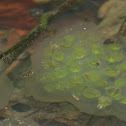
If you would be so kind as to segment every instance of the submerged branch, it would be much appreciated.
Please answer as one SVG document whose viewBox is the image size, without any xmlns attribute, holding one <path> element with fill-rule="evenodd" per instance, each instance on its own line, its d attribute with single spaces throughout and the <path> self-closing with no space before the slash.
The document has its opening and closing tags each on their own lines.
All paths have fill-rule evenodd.
<svg viewBox="0 0 126 126">
<path fill-rule="evenodd" d="M 41 17 L 40 22 L 32 31 L 23 38 L 15 45 L 7 50 L 0 54 L 0 59 L 4 56 L 2 55 L 7 56 L 9 54 L 13 53 L 15 50 L 18 54 L 18 56 L 29 46 L 42 31 L 46 31 L 47 29 L 47 27 L 50 21 L 59 14 L 62 13 L 68 9 L 72 7 L 81 1 L 84 1 L 82 0 L 67 0 L 60 5 L 60 6 L 53 10 L 43 14 Z M 20 51 L 18 50 L 19 48 L 20 50 Z"/>
</svg>

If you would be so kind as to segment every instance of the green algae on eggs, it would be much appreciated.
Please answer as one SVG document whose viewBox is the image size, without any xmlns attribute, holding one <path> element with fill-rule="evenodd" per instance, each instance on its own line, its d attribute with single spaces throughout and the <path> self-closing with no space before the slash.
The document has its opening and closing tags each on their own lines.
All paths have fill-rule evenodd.
<svg viewBox="0 0 126 126">
<path fill-rule="evenodd" d="M 121 79 L 117 79 L 115 82 L 115 85 L 118 86 L 126 86 L 126 78 L 119 78 Z"/>
<path fill-rule="evenodd" d="M 104 74 L 110 77 L 115 77 L 119 76 L 120 72 L 119 70 L 111 68 L 107 68 L 104 70 Z"/>
<path fill-rule="evenodd" d="M 111 53 L 106 55 L 105 57 L 106 61 L 110 62 L 111 63 L 117 62 L 123 60 L 124 58 L 124 54 L 123 56 L 122 52 L 113 52 Z"/>
<path fill-rule="evenodd" d="M 69 67 L 71 72 L 79 72 L 81 69 L 81 67 L 78 61 L 74 60 L 70 62 Z"/>
<path fill-rule="evenodd" d="M 115 67 L 118 67 L 116 68 L 122 71 L 125 71 L 126 69 L 126 61 L 123 61 L 123 62 L 119 64 Z"/>
<path fill-rule="evenodd" d="M 105 115 L 111 115 L 111 112 L 114 116 L 116 110 L 109 109 L 115 104 L 113 103 L 125 104 L 126 100 L 125 99 L 126 95 L 125 91 L 126 87 L 125 81 L 126 69 L 126 59 L 124 55 L 124 51 L 120 43 L 115 43 L 107 45 L 103 44 L 103 39 L 99 32 L 95 29 L 88 32 L 82 29 L 82 25 L 77 24 L 72 30 L 67 29 L 61 32 L 59 32 L 55 35 L 51 37 L 46 39 L 40 44 L 35 53 L 32 57 L 32 65 L 34 73 L 36 73 L 32 79 L 27 81 L 32 84 L 25 85 L 30 93 L 30 96 L 32 96 L 36 99 L 42 101 L 55 102 L 66 101 L 70 102 L 79 108 L 81 111 L 93 114 L 97 111 L 99 115 L 104 115 L 103 110 L 109 112 Z"/>
<path fill-rule="evenodd" d="M 98 98 L 98 103 L 97 107 L 100 111 L 101 110 L 108 106 L 112 104 L 112 99 L 110 97 L 106 96 L 102 96 Z"/>
<path fill-rule="evenodd" d="M 84 58 L 86 54 L 86 50 L 83 48 L 78 48 L 72 53 L 74 54 L 72 54 L 75 59 L 79 59 Z"/>
<path fill-rule="evenodd" d="M 117 51 L 121 49 L 122 48 L 121 44 L 113 43 L 114 44 L 109 44 L 107 48 L 110 50 L 115 51 Z"/>
<path fill-rule="evenodd" d="M 71 84 L 75 85 L 79 85 L 83 83 L 83 78 L 80 76 L 73 76 L 73 78 L 72 76 L 70 80 Z"/>
<path fill-rule="evenodd" d="M 121 95 L 121 89 L 119 87 L 115 87 L 111 86 L 110 87 L 106 87 L 105 91 L 106 89 L 106 94 L 111 97 L 115 99 L 116 100 L 120 100 L 122 98 Z"/>
<path fill-rule="evenodd" d="M 64 37 L 64 41 L 63 41 L 62 45 L 67 48 L 72 46 L 75 38 L 73 35 L 68 35 Z"/>
<path fill-rule="evenodd" d="M 87 98 L 95 98 L 100 97 L 101 93 L 101 92 L 94 88 L 87 88 L 83 91 L 83 95 Z"/>
<path fill-rule="evenodd" d="M 100 47 L 102 46 L 96 43 L 94 44 L 92 44 L 92 50 L 91 48 L 92 53 L 96 54 L 96 55 L 100 54 L 100 56 L 103 52 L 103 48 Z"/>
<path fill-rule="evenodd" d="M 58 61 L 63 61 L 64 59 L 64 55 L 65 57 L 63 50 L 62 52 L 59 48 L 59 50 L 54 51 L 53 56 L 54 59 Z"/>
</svg>

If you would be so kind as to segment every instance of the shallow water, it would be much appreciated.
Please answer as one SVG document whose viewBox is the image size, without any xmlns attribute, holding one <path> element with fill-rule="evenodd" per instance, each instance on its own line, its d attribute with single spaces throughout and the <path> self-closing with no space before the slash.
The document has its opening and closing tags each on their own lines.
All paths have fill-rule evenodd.
<svg viewBox="0 0 126 126">
<path fill-rule="evenodd" d="M 123 16 L 123 11 L 120 6 L 122 6 L 126 2 L 118 1 L 113 2 L 110 0 L 106 3 L 99 1 L 84 2 L 80 5 L 75 7 L 71 10 L 59 16 L 51 22 L 47 29 L 52 32 L 46 33 L 47 32 L 41 33 L 39 37 L 19 56 L 17 60 L 10 65 L 1 60 L 1 87 L 0 91 L 1 91 L 0 103 L 1 113 L 0 117 L 2 118 L 0 124 L 2 126 L 13 124 L 18 126 L 21 122 L 25 126 L 29 125 L 34 126 L 40 125 L 47 126 L 61 126 L 75 126 L 82 125 L 91 126 L 100 125 L 102 121 L 107 125 L 119 126 L 126 125 L 125 121 L 121 121 L 118 119 L 125 120 L 126 111 L 125 110 L 126 105 L 125 100 L 125 60 L 125 43 L 123 38 L 118 38 L 115 44 L 105 45 L 103 44 L 104 40 L 112 35 L 116 34 L 123 20 L 110 20 L 110 14 L 114 15 L 116 11 L 111 5 L 117 4 L 117 10 L 121 12 L 117 15 Z M 9 43 L 16 39 L 21 39 L 21 37 L 14 36 L 11 32 L 1 29 L 2 35 L 5 34 L 5 37 L 1 38 L 1 43 L 4 48 L 1 48 L 1 52 L 14 45 Z M 41 8 L 45 5 L 51 8 L 55 7 L 53 3 L 41 3 Z M 20 30 L 14 25 L 10 29 L 14 28 L 16 32 Z M 6 38 L 7 42 L 3 42 Z M 10 54 L 8 58 L 12 58 Z M 37 15 L 37 20 L 40 18 Z M 23 30 L 20 34 L 25 32 Z M 10 33 L 9 37 L 6 35 Z M 110 12 L 105 9 L 111 10 Z M 28 10 L 31 14 L 32 11 Z M 100 115 L 98 117 L 94 115 Z M 28 29 L 24 29 L 28 31 Z M 105 116 L 107 117 L 100 117 Z"/>
</svg>

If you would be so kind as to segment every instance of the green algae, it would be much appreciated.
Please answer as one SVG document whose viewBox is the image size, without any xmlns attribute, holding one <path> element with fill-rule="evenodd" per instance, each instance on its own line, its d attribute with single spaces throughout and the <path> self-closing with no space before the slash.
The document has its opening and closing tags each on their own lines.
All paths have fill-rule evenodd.
<svg viewBox="0 0 126 126">
<path fill-rule="evenodd" d="M 122 79 L 118 79 L 115 81 L 115 85 L 118 86 L 126 86 L 126 78 L 120 78 Z"/>
<path fill-rule="evenodd" d="M 83 78 L 81 76 L 77 75 L 76 75 L 72 77 L 71 76 L 70 83 L 74 85 L 79 85 L 83 83 Z"/>
<path fill-rule="evenodd" d="M 52 51 L 51 47 L 49 47 L 45 49 L 43 55 L 44 53 L 43 57 L 45 58 L 50 57 L 52 57 Z"/>
<path fill-rule="evenodd" d="M 72 35 L 66 35 L 65 37 L 64 35 L 64 40 L 69 42 L 70 40 L 71 42 L 75 40 L 75 37 Z"/>
<path fill-rule="evenodd" d="M 94 85 L 98 87 L 104 87 L 108 86 L 108 82 L 106 78 L 102 78 L 102 79 L 95 82 Z"/>
<path fill-rule="evenodd" d="M 102 65 L 102 61 L 101 58 L 94 56 L 93 56 L 89 59 L 88 59 L 87 63 L 89 67 L 97 67 Z"/>
<path fill-rule="evenodd" d="M 56 83 L 56 89 L 59 90 L 66 90 L 70 88 L 71 86 L 69 82 L 65 80 L 61 80 L 63 81 L 60 81 Z"/>
<path fill-rule="evenodd" d="M 84 58 L 86 55 L 86 50 L 83 48 L 79 48 L 75 50 L 72 55 L 74 57 L 72 58 L 79 59 Z"/>
<path fill-rule="evenodd" d="M 87 88 L 83 91 L 83 95 L 87 98 L 95 98 L 100 97 L 101 94 L 100 91 L 94 88 Z"/>
<path fill-rule="evenodd" d="M 53 58 L 57 61 L 63 61 L 64 60 L 64 56 L 65 56 L 63 51 L 62 51 L 58 49 L 59 50 L 55 50 L 53 54 Z"/>
<path fill-rule="evenodd" d="M 121 44 L 115 43 L 107 45 L 102 44 L 103 40 L 101 40 L 100 35 L 96 35 L 85 32 L 79 33 L 73 35 L 71 31 L 71 33 L 63 36 L 63 33 L 54 39 L 54 41 L 51 37 L 51 41 L 44 51 L 40 48 L 39 50 L 42 55 L 42 58 L 35 58 L 38 60 L 32 62 L 39 62 L 40 64 L 39 74 L 42 74 L 37 77 L 37 72 L 35 76 L 36 78 L 36 83 L 39 83 L 40 87 L 44 86 L 42 91 L 47 93 L 42 93 L 40 89 L 36 87 L 40 92 L 35 95 L 41 94 L 45 96 L 34 96 L 41 100 L 41 97 L 47 98 L 47 101 L 66 101 L 71 102 L 83 111 L 92 113 L 92 107 L 93 108 L 98 109 L 93 111 L 93 112 L 101 110 L 107 108 L 115 102 L 125 103 L 125 93 L 123 87 L 125 88 L 125 77 L 126 63 L 123 49 Z M 85 104 L 87 104 L 91 110 L 86 110 Z M 48 43 L 50 40 L 46 41 Z M 43 69 L 42 71 L 41 73 L 41 69 Z"/>
<path fill-rule="evenodd" d="M 116 101 L 117 100 L 118 100 L 122 98 L 121 95 L 121 89 L 119 87 L 115 87 L 112 86 L 108 87 L 106 89 L 106 94 L 111 97 L 114 97 Z"/>
<path fill-rule="evenodd" d="M 94 82 L 99 81 L 103 80 L 102 79 L 102 76 L 100 72 L 98 71 L 89 71 L 89 72 L 84 74 L 84 78 L 88 81 Z"/>
<path fill-rule="evenodd" d="M 73 62 L 72 60 L 70 64 L 69 65 L 70 71 L 73 72 L 79 72 L 81 69 L 81 67 L 78 62 L 73 60 Z"/>
<path fill-rule="evenodd" d="M 109 77 L 115 77 L 119 76 L 120 72 L 119 70 L 111 68 L 107 68 L 104 70 L 104 74 Z"/>
<path fill-rule="evenodd" d="M 63 41 L 62 44 L 62 46 L 68 48 L 72 46 L 73 44 L 73 42 L 71 41 Z"/>
<path fill-rule="evenodd" d="M 108 54 L 107 53 L 105 57 L 106 61 L 107 61 L 111 63 L 117 62 L 123 60 L 124 59 L 124 55 L 122 53 L 118 52 L 113 52 L 115 53 Z"/>
<path fill-rule="evenodd" d="M 96 43 L 97 44 L 93 44 L 92 46 L 92 50 L 91 50 L 93 54 L 97 54 L 96 55 L 100 54 L 100 56 L 103 52 L 103 48 L 101 48 L 101 45 L 100 45 Z"/>
<path fill-rule="evenodd" d="M 50 71 L 51 72 L 46 72 L 42 74 L 38 74 L 37 76 L 37 80 L 41 82 L 47 83 L 50 82 L 58 80 L 57 79 L 55 73 Z"/>
<path fill-rule="evenodd" d="M 108 106 L 112 104 L 112 99 L 110 97 L 106 96 L 102 96 L 98 98 L 98 103 L 97 108 L 101 110 Z"/>
<path fill-rule="evenodd" d="M 126 104 L 126 98 L 124 98 L 124 99 L 120 101 L 120 103 L 125 104 Z"/>
<path fill-rule="evenodd" d="M 116 51 L 120 50 L 122 47 L 120 44 L 114 43 L 107 46 L 109 47 L 107 47 L 109 50 Z"/>
<path fill-rule="evenodd" d="M 56 78 L 63 78 L 67 75 L 68 71 L 67 67 L 63 66 L 61 67 L 57 66 L 59 67 L 55 68 L 55 72 Z"/>
<path fill-rule="evenodd" d="M 68 35 L 64 37 L 64 41 L 62 43 L 63 46 L 67 48 L 71 47 L 73 44 L 73 42 L 75 38 L 73 35 Z"/>
<path fill-rule="evenodd" d="M 55 61 L 51 59 L 47 58 L 45 58 L 44 61 L 43 63 L 42 61 L 43 67 L 48 69 L 49 68 L 55 67 L 58 63 Z"/>
<path fill-rule="evenodd" d="M 122 71 L 125 71 L 126 69 L 126 61 L 123 61 L 123 62 L 117 65 L 116 68 Z"/>
</svg>

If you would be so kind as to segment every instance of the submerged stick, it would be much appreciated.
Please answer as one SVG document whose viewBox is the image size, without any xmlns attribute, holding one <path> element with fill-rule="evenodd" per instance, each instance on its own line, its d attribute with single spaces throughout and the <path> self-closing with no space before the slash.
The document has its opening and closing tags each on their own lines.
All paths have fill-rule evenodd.
<svg viewBox="0 0 126 126">
<path fill-rule="evenodd" d="M 18 42 L 17 44 L 5 51 L 1 54 L 0 55 L 0 60 L 3 56 L 4 54 L 5 56 L 14 52 L 15 51 L 19 54 L 16 57 L 20 55 L 38 36 L 42 31 L 46 31 L 47 29 L 47 27 L 50 21 L 54 18 L 59 14 L 62 13 L 68 9 L 72 7 L 81 1 L 84 1 L 82 0 L 67 0 L 60 5 L 60 6 L 53 10 L 43 14 L 41 17 L 40 22 L 33 30 Z M 18 50 L 19 48 L 20 50 L 20 51 Z"/>
</svg>

